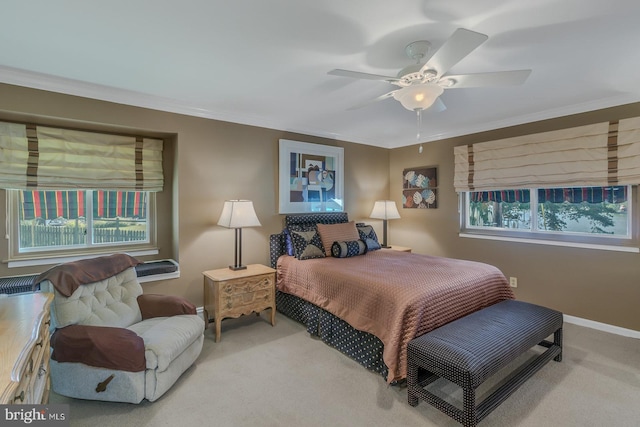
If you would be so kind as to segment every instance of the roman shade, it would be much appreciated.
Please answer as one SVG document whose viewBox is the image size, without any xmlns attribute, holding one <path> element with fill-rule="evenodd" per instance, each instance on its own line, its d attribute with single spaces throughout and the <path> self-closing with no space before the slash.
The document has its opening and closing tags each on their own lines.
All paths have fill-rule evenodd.
<svg viewBox="0 0 640 427">
<path fill-rule="evenodd" d="M 126 136 L 56 128 L 51 127 L 0 122 L 0 188 L 26 190 L 62 190 L 95 189 L 129 191 L 161 191 L 163 187 L 162 153 L 163 140 L 137 136 Z"/>
<path fill-rule="evenodd" d="M 457 192 L 531 188 L 605 186 L 631 185 L 640 183 L 640 117 L 595 124 L 486 142 L 454 147 L 455 166 L 454 187 Z"/>
</svg>

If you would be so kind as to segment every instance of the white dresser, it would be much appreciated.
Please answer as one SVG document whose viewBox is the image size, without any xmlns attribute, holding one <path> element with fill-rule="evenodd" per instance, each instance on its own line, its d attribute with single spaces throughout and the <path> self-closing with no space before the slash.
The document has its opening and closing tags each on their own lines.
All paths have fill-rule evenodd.
<svg viewBox="0 0 640 427">
<path fill-rule="evenodd" d="M 31 293 L 0 298 L 0 404 L 43 404 L 48 402 L 50 386 L 49 368 L 50 348 L 49 342 L 50 338 L 50 305 L 53 299 L 53 293 Z"/>
</svg>

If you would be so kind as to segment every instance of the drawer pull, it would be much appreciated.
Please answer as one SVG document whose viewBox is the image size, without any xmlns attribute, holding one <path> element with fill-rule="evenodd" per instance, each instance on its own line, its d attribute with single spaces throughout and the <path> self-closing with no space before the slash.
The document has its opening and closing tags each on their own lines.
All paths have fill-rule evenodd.
<svg viewBox="0 0 640 427">
<path fill-rule="evenodd" d="M 14 402 L 20 400 L 20 402 L 24 402 L 25 393 L 23 389 L 20 394 L 14 398 Z"/>
<path fill-rule="evenodd" d="M 41 342 L 36 343 L 36 346 L 42 346 L 43 344 L 43 340 L 39 341 Z"/>
</svg>

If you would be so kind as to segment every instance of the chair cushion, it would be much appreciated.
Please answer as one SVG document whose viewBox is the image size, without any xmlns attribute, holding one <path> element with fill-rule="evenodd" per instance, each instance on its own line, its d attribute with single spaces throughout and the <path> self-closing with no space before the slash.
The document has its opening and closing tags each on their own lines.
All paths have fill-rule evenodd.
<svg viewBox="0 0 640 427">
<path fill-rule="evenodd" d="M 156 369 L 160 372 L 165 371 L 173 360 L 179 356 L 188 346 L 199 338 L 204 333 L 204 321 L 200 316 L 194 315 L 180 315 L 169 317 L 157 317 L 145 320 L 130 326 L 129 329 L 141 336 L 144 341 L 145 347 L 146 369 Z"/>
</svg>

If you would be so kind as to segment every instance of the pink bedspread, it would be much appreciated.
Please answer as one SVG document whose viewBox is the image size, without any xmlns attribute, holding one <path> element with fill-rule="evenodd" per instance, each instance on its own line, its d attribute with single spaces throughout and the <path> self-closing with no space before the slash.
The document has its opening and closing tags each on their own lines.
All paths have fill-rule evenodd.
<svg viewBox="0 0 640 427">
<path fill-rule="evenodd" d="M 297 296 L 314 304 L 341 318 L 357 329 L 371 333 L 384 343 L 383 359 L 389 369 L 388 382 L 406 378 L 406 347 L 410 340 L 442 325 L 473 312 L 506 299 L 513 299 L 514 295 L 504 275 L 496 267 L 483 263 L 408 253 L 384 249 L 351 258 L 329 258 L 302 260 L 289 256 L 280 256 L 277 267 L 277 288 L 281 291 Z"/>
</svg>

